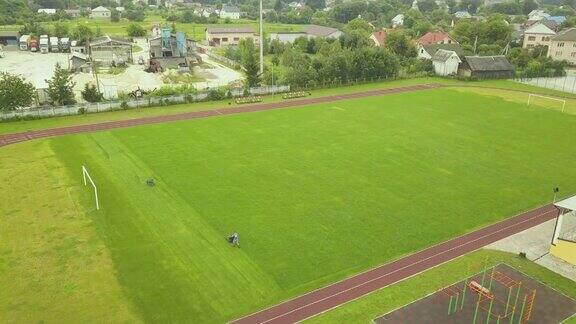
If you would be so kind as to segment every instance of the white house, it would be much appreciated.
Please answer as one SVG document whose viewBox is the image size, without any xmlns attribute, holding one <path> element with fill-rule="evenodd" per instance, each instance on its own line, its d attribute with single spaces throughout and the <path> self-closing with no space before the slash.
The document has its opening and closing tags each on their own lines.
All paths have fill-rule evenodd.
<svg viewBox="0 0 576 324">
<path fill-rule="evenodd" d="M 111 17 L 111 11 L 108 9 L 102 6 L 100 6 L 93 9 L 92 10 L 90 14 L 90 18 L 99 19 L 107 19 Z"/>
<path fill-rule="evenodd" d="M 537 9 L 532 11 L 528 14 L 528 20 L 534 21 L 535 20 L 539 20 L 546 19 L 550 18 L 550 15 L 542 10 Z"/>
<path fill-rule="evenodd" d="M 456 52 L 447 50 L 439 49 L 432 58 L 432 62 L 434 67 L 435 73 L 442 76 L 453 75 L 457 74 L 459 64 L 462 62 Z"/>
<path fill-rule="evenodd" d="M 220 18 L 226 19 L 227 18 L 234 20 L 240 19 L 240 15 L 241 13 L 239 8 L 235 6 L 229 5 L 223 5 L 221 10 L 220 11 Z"/>
<path fill-rule="evenodd" d="M 454 13 L 454 17 L 457 19 L 468 19 L 472 18 L 472 15 L 467 11 L 458 11 Z"/>
<path fill-rule="evenodd" d="M 404 14 L 399 14 L 392 18 L 392 28 L 397 28 L 403 26 L 404 20 Z"/>
<path fill-rule="evenodd" d="M 528 28 L 524 31 L 523 48 L 531 48 L 535 46 L 541 45 L 548 46 L 550 45 L 550 39 L 557 33 L 542 23 L 538 22 Z"/>
<path fill-rule="evenodd" d="M 56 13 L 56 9 L 44 8 L 42 9 L 38 9 L 37 13 L 44 13 L 50 15 L 54 14 Z"/>
</svg>

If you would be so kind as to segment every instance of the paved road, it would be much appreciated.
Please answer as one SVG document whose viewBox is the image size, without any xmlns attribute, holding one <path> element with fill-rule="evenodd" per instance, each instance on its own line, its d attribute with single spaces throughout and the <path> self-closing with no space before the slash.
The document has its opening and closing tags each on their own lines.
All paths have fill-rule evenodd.
<svg viewBox="0 0 576 324">
<path fill-rule="evenodd" d="M 231 322 L 235 324 L 270 323 L 295 323 L 341 305 L 352 300 L 417 274 L 494 242 L 542 223 L 557 216 L 557 209 L 552 205 L 546 205 L 467 234 L 450 240 L 381 266 L 290 300 Z"/>
<path fill-rule="evenodd" d="M 105 130 L 174 121 L 204 118 L 222 115 L 228 115 L 268 110 L 284 108 L 300 107 L 312 104 L 321 103 L 332 102 L 344 99 L 350 99 L 374 96 L 386 95 L 396 93 L 416 91 L 438 88 L 442 86 L 435 84 L 424 84 L 420 85 L 410 86 L 396 88 L 382 89 L 322 97 L 291 100 L 287 101 L 261 104 L 245 105 L 232 108 L 226 108 L 211 110 L 141 118 L 115 121 L 48 129 L 25 132 L 0 135 L 0 147 L 15 143 L 36 139 Z"/>
</svg>

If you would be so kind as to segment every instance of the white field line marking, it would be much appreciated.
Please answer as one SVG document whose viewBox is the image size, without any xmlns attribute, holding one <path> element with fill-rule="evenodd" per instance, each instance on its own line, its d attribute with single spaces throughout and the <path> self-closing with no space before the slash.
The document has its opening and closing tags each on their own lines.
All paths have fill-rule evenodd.
<svg viewBox="0 0 576 324">
<path fill-rule="evenodd" d="M 281 301 L 276 304 L 253 312 L 249 314 L 231 321 L 229 322 L 235 322 L 252 316 L 265 311 L 306 296 L 315 293 L 315 292 L 340 283 L 355 277 L 375 270 L 383 266 L 397 262 L 405 258 L 425 251 L 461 238 L 465 236 L 470 235 L 476 232 L 498 224 L 497 222 L 486 226 L 450 239 L 443 241 L 413 252 L 411 253 L 389 261 L 383 264 L 379 264 L 362 272 L 355 274 L 353 274 L 347 277 L 322 287 L 317 288 L 302 295 L 296 296 L 292 298 Z M 545 204 L 531 209 L 522 211 L 512 217 L 505 219 L 499 222 L 504 222 L 513 218 L 520 218 L 523 214 L 543 208 L 550 204 Z M 549 212 L 544 213 L 539 215 L 544 215 Z"/>
<path fill-rule="evenodd" d="M 315 301 L 311 303 L 304 305 L 272 318 L 262 322 L 259 322 L 262 324 L 267 323 L 276 319 L 292 313 L 299 310 L 310 306 L 325 300 L 342 294 L 380 279 L 428 260 L 451 251 L 458 249 L 477 241 L 487 237 L 492 236 L 498 233 L 508 229 L 522 224 L 535 219 L 542 216 L 554 211 L 556 210 L 551 210 L 541 214 L 537 215 L 528 219 L 522 221 L 508 226 L 475 239 L 441 252 L 420 260 L 408 265 L 364 282 L 355 286 Z"/>
</svg>

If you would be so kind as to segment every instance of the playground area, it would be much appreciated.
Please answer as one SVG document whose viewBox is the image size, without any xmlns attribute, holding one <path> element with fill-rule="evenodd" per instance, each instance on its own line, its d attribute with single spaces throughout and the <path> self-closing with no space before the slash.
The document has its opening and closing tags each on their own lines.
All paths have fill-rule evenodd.
<svg viewBox="0 0 576 324">
<path fill-rule="evenodd" d="M 507 265 L 501 264 L 495 267 L 485 269 L 480 273 L 438 291 L 412 303 L 384 315 L 374 320 L 375 323 L 520 323 L 559 323 L 576 314 L 576 301 L 527 276 Z"/>
</svg>

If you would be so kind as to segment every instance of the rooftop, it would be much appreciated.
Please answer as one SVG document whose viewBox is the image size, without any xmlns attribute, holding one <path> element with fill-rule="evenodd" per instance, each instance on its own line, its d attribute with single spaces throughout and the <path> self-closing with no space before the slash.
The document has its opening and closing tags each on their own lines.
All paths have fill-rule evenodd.
<svg viewBox="0 0 576 324">
<path fill-rule="evenodd" d="M 496 71 L 513 70 L 514 68 L 506 58 L 506 57 L 502 55 L 496 56 L 466 56 L 465 60 L 472 71 Z"/>
<path fill-rule="evenodd" d="M 433 61 L 445 62 L 451 57 L 454 55 L 458 56 L 458 54 L 454 51 L 440 49 L 436 51 L 436 52 L 432 58 Z"/>
<path fill-rule="evenodd" d="M 338 29 L 330 27 L 315 25 L 308 25 L 302 28 L 302 29 L 306 34 L 313 35 L 319 37 L 323 37 L 328 36 L 334 33 L 339 31 Z"/>
<path fill-rule="evenodd" d="M 255 33 L 255 29 L 252 27 L 209 27 L 205 30 L 212 34 L 225 33 L 227 34 L 232 33 Z"/>
<path fill-rule="evenodd" d="M 457 52 L 455 53 L 459 56 L 463 56 L 464 52 L 462 48 L 459 44 L 455 43 L 450 43 L 452 44 L 434 44 L 422 45 L 422 46 L 428 54 L 433 55 L 440 49 L 450 51 Z"/>
<path fill-rule="evenodd" d="M 556 36 L 552 38 L 552 40 L 557 41 L 576 41 L 576 28 L 571 28 L 561 32 Z"/>
<path fill-rule="evenodd" d="M 424 35 L 418 39 L 418 43 L 424 45 L 431 44 L 442 41 L 447 38 L 453 40 L 449 34 L 444 32 L 429 32 Z"/>
</svg>

